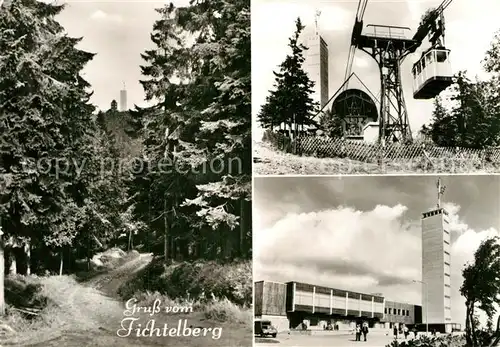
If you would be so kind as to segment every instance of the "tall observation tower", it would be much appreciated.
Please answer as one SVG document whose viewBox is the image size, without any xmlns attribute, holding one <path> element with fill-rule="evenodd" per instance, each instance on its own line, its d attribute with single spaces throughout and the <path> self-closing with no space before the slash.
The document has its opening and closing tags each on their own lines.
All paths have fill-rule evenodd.
<svg viewBox="0 0 500 347">
<path fill-rule="evenodd" d="M 450 237 L 448 213 L 445 209 L 441 207 L 441 199 L 445 189 L 439 178 L 437 181 L 437 205 L 435 209 L 423 213 L 422 218 L 422 293 L 423 303 L 422 312 L 424 312 L 423 323 L 429 325 L 433 331 L 435 329 L 443 332 L 447 331 L 451 332 L 452 325 L 451 310 L 451 274 Z"/>
<path fill-rule="evenodd" d="M 322 107 L 327 103 L 329 96 L 328 85 L 329 87 L 328 54 L 328 46 L 323 38 L 320 34 L 319 25 L 318 21 L 321 14 L 321 11 L 315 11 L 315 22 L 314 27 L 306 26 L 298 41 L 308 48 L 304 53 L 305 60 L 303 65 L 304 71 L 308 74 L 309 78 L 315 82 L 313 89 L 312 99 L 317 102 Z"/>
<path fill-rule="evenodd" d="M 120 111 L 126 111 L 128 110 L 127 103 L 127 93 L 126 89 L 125 82 L 123 82 L 123 88 L 124 89 L 120 90 Z"/>
</svg>

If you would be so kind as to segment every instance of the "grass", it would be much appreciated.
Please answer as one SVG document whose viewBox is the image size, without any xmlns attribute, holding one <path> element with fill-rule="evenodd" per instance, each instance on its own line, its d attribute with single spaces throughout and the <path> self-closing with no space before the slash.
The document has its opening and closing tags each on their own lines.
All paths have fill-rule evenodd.
<svg viewBox="0 0 500 347">
<path fill-rule="evenodd" d="M 427 159 L 421 158 L 410 160 L 402 160 L 398 161 L 390 160 L 385 160 L 380 166 L 376 163 L 369 163 L 342 158 L 320 158 L 303 156 L 299 156 L 279 151 L 271 147 L 270 143 L 260 142 L 254 142 L 253 148 L 254 154 L 254 173 L 260 175 L 287 175 L 291 174 L 306 175 L 354 174 L 394 174 L 417 173 L 495 173 L 500 171 L 499 164 L 478 162 L 456 158 L 447 158 L 433 159 L 431 164 Z"/>
<path fill-rule="evenodd" d="M 193 300 L 203 302 L 226 299 L 239 306 L 249 306 L 252 301 L 252 265 L 250 260 L 227 264 L 222 264 L 215 261 L 202 261 L 167 264 L 160 258 L 156 258 L 144 269 L 137 274 L 135 278 L 123 285 L 118 292 L 123 299 L 127 300 L 140 292 L 156 292 L 165 295 L 174 300 Z"/>
<path fill-rule="evenodd" d="M 78 271 L 75 275 L 78 281 L 86 281 L 91 279 L 97 276 L 122 265 L 131 260 L 135 259 L 139 257 L 139 252 L 133 250 L 129 252 L 125 252 L 118 248 L 112 248 L 104 252 L 96 254 L 92 259 L 90 263 L 90 270 Z"/>
<path fill-rule="evenodd" d="M 192 312 L 202 312 L 205 318 L 210 321 L 223 323 L 252 324 L 253 312 L 250 307 L 237 305 L 226 298 L 222 299 L 212 299 L 207 301 L 193 300 L 188 299 L 184 300 L 179 299 L 174 300 L 167 296 L 158 292 L 138 292 L 133 297 L 138 300 L 137 305 L 142 306 L 152 307 L 156 300 L 160 300 L 162 307 L 192 308 Z M 168 315 L 186 315 L 186 310 L 181 310 L 178 312 L 172 312 Z"/>
<path fill-rule="evenodd" d="M 119 289 L 119 293 L 123 300 L 134 298 L 138 300 L 138 305 L 151 307 L 155 300 L 159 299 L 164 307 L 191 307 L 193 312 L 202 313 L 205 319 L 215 322 L 225 323 L 242 324 L 251 326 L 253 317 L 251 306 L 252 300 L 252 275 L 251 261 L 245 261 L 228 264 L 223 264 L 213 261 L 184 262 L 167 264 L 160 258 L 156 258 L 132 280 L 125 284 Z"/>
</svg>

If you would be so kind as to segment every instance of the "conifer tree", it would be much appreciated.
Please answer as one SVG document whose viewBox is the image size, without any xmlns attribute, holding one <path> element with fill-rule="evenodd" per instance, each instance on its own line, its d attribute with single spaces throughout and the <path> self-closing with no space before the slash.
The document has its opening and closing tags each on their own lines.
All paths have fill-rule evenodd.
<svg viewBox="0 0 500 347">
<path fill-rule="evenodd" d="M 290 129 L 292 129 L 292 124 L 303 125 L 308 125 L 313 124 L 311 116 L 315 114 L 319 105 L 312 98 L 314 83 L 309 77 L 302 67 L 305 60 L 304 55 L 304 51 L 308 49 L 298 41 L 304 28 L 299 17 L 296 21 L 296 29 L 294 34 L 289 40 L 289 47 L 291 52 L 280 65 L 280 72 L 273 72 L 275 76 L 274 90 L 269 92 L 270 94 L 258 117 L 263 127 L 266 128 L 272 125 L 278 125 L 283 123 Z"/>
</svg>

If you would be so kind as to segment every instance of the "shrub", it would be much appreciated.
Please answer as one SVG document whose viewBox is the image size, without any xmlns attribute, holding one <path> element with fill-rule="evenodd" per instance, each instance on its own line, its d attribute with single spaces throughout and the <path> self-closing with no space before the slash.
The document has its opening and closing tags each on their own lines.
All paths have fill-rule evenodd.
<svg viewBox="0 0 500 347">
<path fill-rule="evenodd" d="M 385 347 L 465 347 L 465 340 L 463 336 L 459 336 L 445 335 L 447 336 L 434 337 L 424 336 L 420 336 L 419 338 L 411 340 L 401 341 L 402 342 L 395 340 Z"/>
<path fill-rule="evenodd" d="M 233 303 L 241 306 L 250 305 L 252 301 L 252 295 L 251 262 L 247 261 L 233 264 L 221 264 L 214 261 L 205 262 L 199 261 L 191 263 L 185 262 L 175 264 L 167 263 L 158 258 L 153 261 L 133 279 L 118 290 L 121 298 L 128 299 L 138 292 L 157 292 L 173 299 L 183 300 L 187 299 L 204 302 L 212 301 L 214 299 L 226 299 Z"/>
</svg>

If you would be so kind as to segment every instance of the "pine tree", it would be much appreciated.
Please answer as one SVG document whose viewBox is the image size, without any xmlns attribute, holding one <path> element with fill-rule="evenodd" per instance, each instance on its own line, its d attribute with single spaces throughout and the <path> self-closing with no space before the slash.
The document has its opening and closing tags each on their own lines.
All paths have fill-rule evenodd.
<svg viewBox="0 0 500 347">
<path fill-rule="evenodd" d="M 3 6 L 0 16 L 0 50 L 5 53 L 0 60 L 0 165 L 0 180 L 6 183 L 0 192 L 0 214 L 6 235 L 30 243 L 36 248 L 50 249 L 61 254 L 61 271 L 63 267 L 63 257 L 77 241 L 91 235 L 98 236 L 104 232 L 107 238 L 119 227 L 119 220 L 116 216 L 121 200 L 117 198 L 121 193 L 115 179 L 102 183 L 100 175 L 100 162 L 115 155 L 107 144 L 106 135 L 100 131 L 93 116 L 94 108 L 89 101 L 91 94 L 88 90 L 90 86 L 80 75 L 83 68 L 93 58 L 94 54 L 77 49 L 80 39 L 69 37 L 54 18 L 64 7 L 32 0 L 19 0 Z"/>
<path fill-rule="evenodd" d="M 136 211 L 143 214 L 148 211 L 149 219 L 164 223 L 157 226 L 176 239 L 178 248 L 186 248 L 186 242 L 196 243 L 202 238 L 211 244 L 210 248 L 216 251 L 223 239 L 221 235 L 240 225 L 248 229 L 248 217 L 241 223 L 240 216 L 249 213 L 251 170 L 250 147 L 250 61 L 249 5 L 247 1 L 200 1 L 182 9 L 170 5 L 158 10 L 161 17 L 155 24 L 151 38 L 158 48 L 144 52 L 143 58 L 147 63 L 141 68 L 145 78 L 142 82 L 148 99 L 157 103 L 150 108 L 135 113 L 136 129 L 143 128 L 146 161 L 154 164 L 166 159 L 175 164 L 175 170 L 161 174 L 153 172 L 136 177 L 142 185 L 151 187 L 149 197 L 142 196 L 142 203 L 136 206 Z M 166 207 L 152 213 L 151 200 L 157 208 Z M 249 245 L 247 233 L 240 242 Z M 217 232 L 205 233 L 205 228 L 211 228 Z M 157 217 L 165 214 L 169 215 L 166 220 Z M 192 233 L 186 233 L 186 225 L 190 226 Z M 183 235 L 179 231 L 184 226 Z M 194 248 L 203 248 L 198 244 Z M 145 208 L 146 199 L 149 207 Z"/>
<path fill-rule="evenodd" d="M 333 114 L 331 110 L 327 110 L 327 111 L 323 113 L 320 117 L 319 123 L 322 128 L 328 136 L 333 137 L 339 138 L 344 136 L 344 130 L 343 119 L 338 115 Z"/>
<path fill-rule="evenodd" d="M 433 118 L 430 127 L 429 132 L 433 141 L 437 146 L 448 147 L 453 147 L 459 144 L 457 136 L 457 125 L 455 117 L 453 117 L 443 105 L 441 98 L 437 97 L 434 102 Z"/>
<path fill-rule="evenodd" d="M 298 42 L 304 27 L 301 22 L 300 17 L 296 21 L 296 29 L 294 34 L 289 40 L 289 46 L 291 52 L 280 65 L 280 72 L 273 72 L 275 76 L 275 90 L 271 91 L 264 107 L 259 116 L 259 120 L 264 128 L 274 125 L 285 123 L 291 130 L 293 124 L 299 125 L 308 125 L 312 124 L 311 115 L 315 113 L 319 105 L 312 98 L 314 83 L 303 69 L 302 65 L 305 61 L 304 52 L 308 48 Z"/>
</svg>

